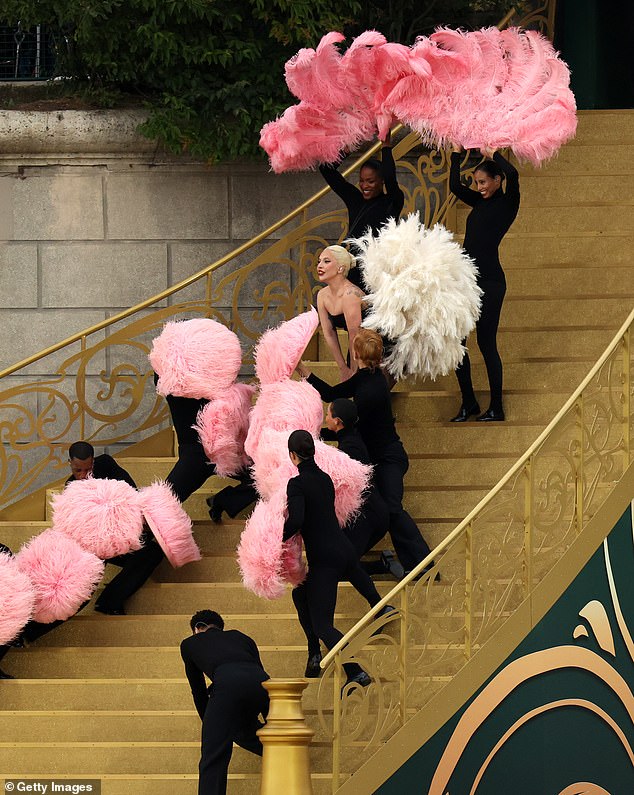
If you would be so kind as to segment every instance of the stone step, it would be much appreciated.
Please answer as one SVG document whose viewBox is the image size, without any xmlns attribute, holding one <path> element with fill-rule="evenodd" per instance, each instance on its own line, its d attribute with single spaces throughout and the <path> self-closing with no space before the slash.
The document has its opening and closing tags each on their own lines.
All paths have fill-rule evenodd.
<svg viewBox="0 0 634 795">
<path fill-rule="evenodd" d="M 557 156 L 545 163 L 539 173 L 548 176 L 555 174 L 565 177 L 571 175 L 595 175 L 599 180 L 605 175 L 625 175 L 633 173 L 634 165 L 634 142 L 631 130 L 622 143 L 617 134 L 611 134 L 607 137 L 610 143 L 606 147 L 606 141 L 598 142 L 591 138 L 586 141 L 583 135 L 561 148 Z M 525 173 L 532 174 L 536 171 L 529 166 L 520 168 L 520 175 Z"/>
<path fill-rule="evenodd" d="M 552 208 L 550 212 L 545 212 L 542 206 L 521 206 L 512 228 L 514 233 L 530 232 L 536 230 L 543 234 L 573 234 L 579 230 L 607 233 L 612 232 L 630 234 L 634 233 L 634 213 L 632 205 L 624 204 L 596 205 L 569 205 L 558 208 Z M 464 234 L 466 218 L 472 209 L 459 202 L 457 206 L 457 222 L 456 231 L 460 234 Z M 631 152 L 634 156 L 634 145 Z"/>
<path fill-rule="evenodd" d="M 534 295 L 543 297 L 564 296 L 568 298 L 600 298 L 621 296 L 625 302 L 634 305 L 634 259 L 631 258 L 629 266 L 617 267 L 593 267 L 577 268 L 563 267 L 555 269 L 537 269 L 533 267 L 513 268 L 507 274 L 508 295 Z"/>
<path fill-rule="evenodd" d="M 598 180 L 596 175 L 576 174 L 557 174 L 535 171 L 522 171 L 520 179 L 521 201 L 521 211 L 529 207 L 552 207 L 555 213 L 559 207 L 564 213 L 570 206 L 570 197 L 575 196 L 575 206 L 597 206 L 606 205 L 618 207 L 625 207 L 632 204 L 632 197 L 623 192 L 624 174 L 604 175 Z"/>
<path fill-rule="evenodd" d="M 634 112 L 630 109 L 623 109 L 613 110 L 608 109 L 604 110 L 581 110 L 577 112 L 578 123 L 576 137 L 565 146 L 570 147 L 577 145 L 577 142 L 588 144 L 593 143 L 605 146 L 607 141 L 634 142 Z M 600 159 L 596 165 L 601 166 Z"/>
<path fill-rule="evenodd" d="M 520 233 L 512 228 L 505 237 L 500 248 L 500 259 L 506 271 L 516 268 L 551 271 L 563 267 L 576 267 L 581 275 L 586 268 L 600 267 L 604 263 L 609 263 L 608 273 L 613 267 L 632 267 L 632 235 L 621 232 L 615 233 L 604 233 L 590 232 L 581 228 L 570 234 L 546 234 L 538 228 L 530 232 Z"/>
</svg>

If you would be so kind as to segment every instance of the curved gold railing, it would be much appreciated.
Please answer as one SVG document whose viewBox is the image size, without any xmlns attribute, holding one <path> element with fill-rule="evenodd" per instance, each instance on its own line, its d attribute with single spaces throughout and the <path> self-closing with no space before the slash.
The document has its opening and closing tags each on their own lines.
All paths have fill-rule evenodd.
<svg viewBox="0 0 634 795">
<path fill-rule="evenodd" d="M 324 188 L 275 224 L 208 267 L 152 297 L 1 371 L 0 408 L 0 505 L 8 505 L 60 475 L 65 468 L 65 451 L 69 442 L 82 437 L 104 447 L 136 442 L 167 425 L 167 408 L 154 392 L 147 362 L 149 343 L 166 320 L 177 317 L 205 316 L 217 318 L 235 330 L 250 349 L 262 330 L 304 310 L 312 301 L 315 286 L 311 274 L 318 249 L 342 237 L 345 227 L 344 211 L 324 211 L 319 202 L 330 190 Z M 444 221 L 453 201 L 447 189 L 448 163 L 445 153 L 421 149 L 417 135 L 409 133 L 393 149 L 399 166 L 399 178 L 406 195 L 405 212 L 418 211 L 426 225 Z M 499 24 L 529 24 L 550 33 L 555 2 L 551 2 L 523 3 Z M 343 172 L 348 176 L 380 148 L 377 143 Z M 278 240 L 270 240 L 282 227 L 292 228 Z M 228 266 L 246 256 L 248 261 L 232 271 Z M 266 240 L 268 244 L 264 250 L 253 254 Z M 184 300 L 173 303 L 175 295 Z"/>
<path fill-rule="evenodd" d="M 318 717 L 333 741 L 333 792 L 337 789 L 343 772 L 352 773 L 436 694 L 508 620 L 575 540 L 633 461 L 634 421 L 633 310 L 595 366 L 536 441 L 488 494 L 426 559 L 363 617 L 325 657 L 321 666 L 327 670 L 319 685 Z M 354 658 L 370 673 L 373 683 L 348 699 L 340 699 L 340 689 L 345 681 L 342 665 Z M 377 620 L 376 613 L 388 603 L 399 607 L 398 611 Z M 361 760 L 358 746 L 366 748 Z"/>
</svg>

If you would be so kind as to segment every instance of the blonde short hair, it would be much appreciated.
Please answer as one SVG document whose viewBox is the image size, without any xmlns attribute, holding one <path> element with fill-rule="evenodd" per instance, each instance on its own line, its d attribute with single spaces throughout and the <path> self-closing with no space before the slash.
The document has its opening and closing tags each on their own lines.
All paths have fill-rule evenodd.
<svg viewBox="0 0 634 795">
<path fill-rule="evenodd" d="M 347 249 L 340 245 L 332 245 L 323 250 L 331 251 L 333 255 L 342 271 L 343 274 L 346 278 L 350 270 L 350 269 L 356 266 L 356 259 Z"/>
</svg>

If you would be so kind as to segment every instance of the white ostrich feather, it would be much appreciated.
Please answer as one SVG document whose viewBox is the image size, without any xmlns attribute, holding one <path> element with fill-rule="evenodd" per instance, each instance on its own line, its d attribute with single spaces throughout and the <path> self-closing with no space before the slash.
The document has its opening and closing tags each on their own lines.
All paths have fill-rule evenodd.
<svg viewBox="0 0 634 795">
<path fill-rule="evenodd" d="M 397 223 L 390 218 L 376 238 L 369 234 L 354 242 L 361 248 L 364 279 L 369 292 L 367 299 L 370 310 L 362 324 L 395 341 L 393 349 L 385 362 L 386 368 L 397 380 L 407 376 L 437 377 L 455 370 L 465 354 L 462 342 L 472 330 L 479 316 L 482 291 L 476 283 L 477 270 L 473 260 L 469 258 L 447 229 L 438 224 L 429 230 L 421 224 L 417 214 L 412 214 Z"/>
</svg>

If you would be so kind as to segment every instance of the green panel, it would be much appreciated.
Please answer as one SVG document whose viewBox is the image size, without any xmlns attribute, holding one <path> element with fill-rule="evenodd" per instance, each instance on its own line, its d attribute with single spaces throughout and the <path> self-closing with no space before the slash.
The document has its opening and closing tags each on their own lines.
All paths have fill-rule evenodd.
<svg viewBox="0 0 634 795">
<path fill-rule="evenodd" d="M 535 675 L 523 673 L 498 705 L 481 710 L 481 719 L 454 768 L 448 784 L 439 794 L 468 795 L 488 755 L 492 756 L 475 791 L 477 795 L 556 795 L 575 783 L 586 782 L 599 786 L 612 795 L 634 794 L 634 767 L 625 747 L 634 748 L 634 659 L 619 628 L 606 570 L 609 561 L 630 644 L 634 630 L 634 538 L 630 506 L 608 537 L 606 554 L 603 544 L 562 596 L 515 651 L 481 689 L 484 704 L 492 703 L 491 690 L 523 665 L 529 671 L 538 671 L 542 662 L 544 671 Z M 429 792 L 432 779 L 464 713 L 476 711 L 478 693 L 398 771 L 376 792 L 382 795 L 405 795 Z M 615 653 L 602 649 L 589 621 L 578 614 L 592 600 L 604 606 Z M 577 626 L 584 627 L 589 637 L 572 638 Z M 614 681 L 626 694 L 626 705 L 614 690 Z M 552 670 L 556 654 L 562 659 L 562 667 Z M 590 669 L 597 666 L 599 676 Z M 572 699 L 582 704 L 567 704 Z"/>
</svg>

